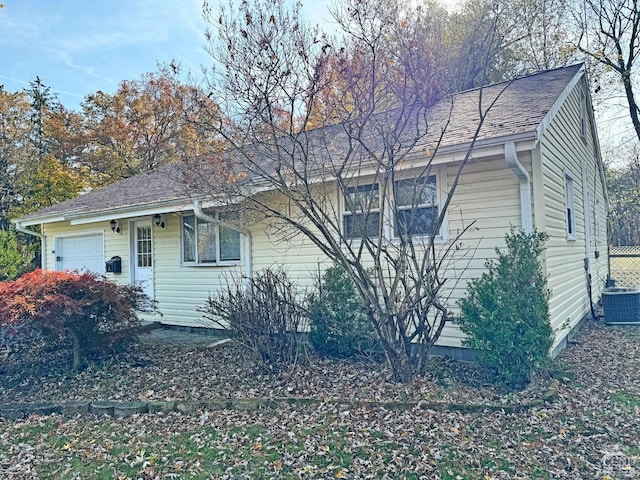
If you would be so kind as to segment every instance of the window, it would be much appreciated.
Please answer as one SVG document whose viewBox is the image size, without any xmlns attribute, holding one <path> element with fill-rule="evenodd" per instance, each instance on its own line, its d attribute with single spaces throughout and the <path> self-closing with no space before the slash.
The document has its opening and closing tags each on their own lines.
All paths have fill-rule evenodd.
<svg viewBox="0 0 640 480">
<path fill-rule="evenodd" d="M 574 191 L 574 180 L 572 175 L 567 171 L 565 174 L 565 196 L 566 218 L 567 239 L 574 240 L 576 239 L 575 224 L 575 214 Z"/>
<path fill-rule="evenodd" d="M 438 210 L 436 179 L 435 175 L 430 176 L 397 181 L 394 185 L 396 211 L 394 232 L 396 237 L 407 235 L 428 235 L 432 233 L 433 225 L 437 218 Z"/>
<path fill-rule="evenodd" d="M 439 214 L 439 202 L 438 175 L 434 174 L 415 178 L 408 178 L 395 181 L 388 191 L 393 194 L 392 200 L 383 203 L 388 207 L 381 212 L 380 185 L 376 183 L 355 186 L 347 188 L 344 199 L 345 206 L 343 216 L 343 231 L 346 238 L 378 237 L 381 230 L 385 236 L 400 238 L 409 235 L 415 236 L 430 235 Z"/>
<path fill-rule="evenodd" d="M 343 216 L 343 224 L 345 238 L 377 237 L 380 225 L 380 205 L 379 188 L 378 184 L 369 184 L 348 187 L 345 197 L 345 212 Z"/>
<path fill-rule="evenodd" d="M 152 249 L 151 226 L 137 226 L 136 243 L 136 263 L 137 267 L 152 267 Z"/>
<path fill-rule="evenodd" d="M 203 220 L 192 214 L 182 216 L 182 264 L 201 265 L 210 265 L 227 262 L 236 262 L 240 260 L 241 245 L 239 232 L 230 228 Z M 209 215 L 224 221 L 224 215 L 213 213 Z"/>
</svg>

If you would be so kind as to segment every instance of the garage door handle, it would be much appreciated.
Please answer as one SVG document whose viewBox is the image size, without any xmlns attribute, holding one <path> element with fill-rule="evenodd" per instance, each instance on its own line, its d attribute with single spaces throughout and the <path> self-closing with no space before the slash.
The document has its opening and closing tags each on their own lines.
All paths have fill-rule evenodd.
<svg viewBox="0 0 640 480">
<path fill-rule="evenodd" d="M 56 260 L 57 262 L 61 262 L 62 261 L 62 257 L 58 256 L 56 256 Z"/>
</svg>

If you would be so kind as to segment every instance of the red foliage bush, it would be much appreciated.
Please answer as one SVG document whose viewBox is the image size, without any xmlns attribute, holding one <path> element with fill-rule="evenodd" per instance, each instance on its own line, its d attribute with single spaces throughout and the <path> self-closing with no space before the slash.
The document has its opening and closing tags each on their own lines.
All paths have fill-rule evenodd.
<svg viewBox="0 0 640 480">
<path fill-rule="evenodd" d="M 74 368 L 79 367 L 82 357 L 89 354 L 106 355 L 115 351 L 127 343 L 135 339 L 140 322 L 135 309 L 144 302 L 148 302 L 148 298 L 139 287 L 113 283 L 96 274 L 64 271 L 60 272 L 37 270 L 26 274 L 14 281 L 0 282 L 0 326 L 13 325 L 27 325 L 37 330 L 50 339 L 72 340 L 74 349 Z"/>
</svg>

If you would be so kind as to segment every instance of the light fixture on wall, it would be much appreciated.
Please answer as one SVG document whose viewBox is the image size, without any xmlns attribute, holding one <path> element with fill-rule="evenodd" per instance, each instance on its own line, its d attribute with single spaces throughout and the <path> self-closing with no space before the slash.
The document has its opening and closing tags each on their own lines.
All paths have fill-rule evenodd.
<svg viewBox="0 0 640 480">
<path fill-rule="evenodd" d="M 110 227 L 112 231 L 113 232 L 119 234 L 121 233 L 121 229 L 118 223 L 115 219 L 113 219 L 108 223 L 110 223 Z"/>
<path fill-rule="evenodd" d="M 165 222 L 160 214 L 155 214 L 153 217 L 154 222 L 156 226 L 162 229 L 166 228 L 166 222 Z"/>
</svg>

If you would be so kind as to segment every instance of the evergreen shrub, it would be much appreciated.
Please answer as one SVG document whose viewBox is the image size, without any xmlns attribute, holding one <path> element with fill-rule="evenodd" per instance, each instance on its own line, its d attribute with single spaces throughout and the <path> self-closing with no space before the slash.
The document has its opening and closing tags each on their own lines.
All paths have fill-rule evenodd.
<svg viewBox="0 0 640 480">
<path fill-rule="evenodd" d="M 549 319 L 549 293 L 540 258 L 548 235 L 535 231 L 531 234 L 512 230 L 506 237 L 506 254 L 496 247 L 497 259 L 486 261 L 486 271 L 479 277 L 468 283 L 468 296 L 459 301 L 460 314 L 457 320 L 463 332 L 469 335 L 464 344 L 478 351 L 477 362 L 495 374 L 498 385 L 510 388 L 523 388 L 530 380 L 531 374 L 537 366 L 548 359 L 553 340 L 553 334 Z"/>
</svg>

